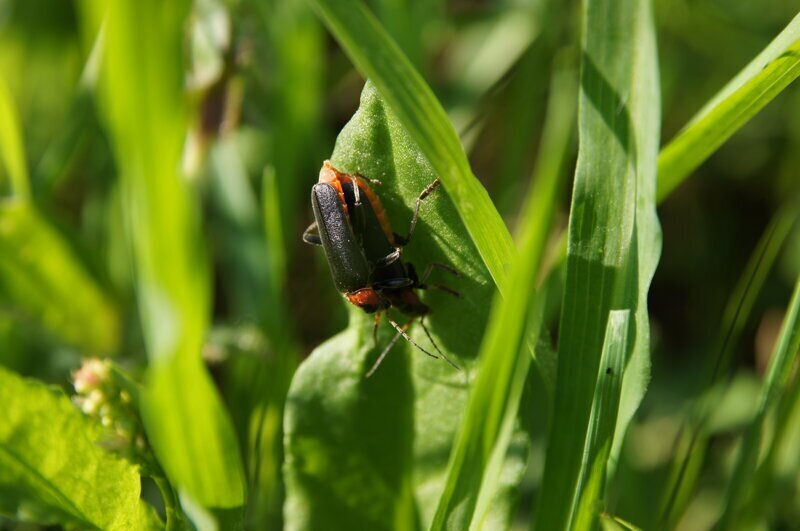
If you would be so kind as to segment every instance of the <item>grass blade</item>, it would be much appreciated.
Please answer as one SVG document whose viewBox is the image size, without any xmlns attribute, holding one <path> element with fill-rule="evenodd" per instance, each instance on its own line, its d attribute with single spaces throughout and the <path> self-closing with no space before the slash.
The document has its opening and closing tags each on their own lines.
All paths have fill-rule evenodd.
<svg viewBox="0 0 800 531">
<path fill-rule="evenodd" d="M 658 163 L 658 183 L 657 198 L 661 201 L 721 145 L 800 75 L 800 13 L 778 36 L 713 98 L 709 101 L 679 134 L 661 152 Z"/>
<path fill-rule="evenodd" d="M 510 272 L 509 281 L 514 290 L 505 298 L 495 296 L 490 320 L 480 351 L 480 370 L 472 388 L 462 424 L 450 460 L 447 481 L 431 529 L 462 529 L 482 527 L 487 510 L 496 490 L 496 484 L 512 432 L 522 391 L 531 359 L 525 344 L 527 324 L 532 318 L 541 323 L 542 292 L 536 294 L 536 281 L 548 235 L 573 128 L 575 85 L 572 71 L 565 70 L 555 73 L 551 91 L 551 101 L 537 169 L 520 225 L 519 257 Z"/>
<path fill-rule="evenodd" d="M 515 255 L 514 245 L 509 232 L 483 186 L 472 173 L 465 153 L 456 133 L 445 112 L 428 85 L 372 14 L 361 1 L 313 0 L 329 28 L 357 68 L 376 85 L 379 91 L 435 170 L 455 204 L 461 218 L 501 293 L 506 293 L 506 270 Z"/>
<path fill-rule="evenodd" d="M 29 179 L 18 115 L 12 96 L 2 76 L 0 76 L 0 159 L 3 163 L 0 167 L 1 171 L 4 165 L 8 176 L 12 195 L 19 200 L 26 201 L 30 198 L 30 188 Z"/>
<path fill-rule="evenodd" d="M 187 118 L 183 89 L 183 32 L 188 3 L 131 0 L 108 3 L 106 26 L 107 45 L 103 73 L 104 102 L 122 182 L 124 206 L 135 262 L 140 313 L 150 365 L 142 395 L 142 414 L 150 441 L 171 482 L 196 503 L 205 507 L 226 508 L 244 504 L 243 471 L 231 422 L 200 357 L 210 311 L 210 280 L 208 260 L 203 252 L 197 206 L 178 170 L 186 130 Z"/>
<path fill-rule="evenodd" d="M 4 303 L 8 302 L 26 318 L 33 319 L 37 324 L 67 343 L 81 347 L 88 352 L 105 355 L 115 354 L 120 340 L 120 325 L 117 307 L 89 273 L 65 237 L 47 222 L 32 204 L 11 199 L 0 204 L 0 292 Z"/>
<path fill-rule="evenodd" d="M 22 143 L 22 134 L 12 96 L 0 76 L 0 173 L 5 169 L 9 176 L 11 197 L 0 202 L 0 295 L 16 309 L 22 309 L 22 314 L 66 342 L 77 345 L 95 354 L 114 354 L 119 340 L 119 318 L 116 306 L 88 271 L 67 239 L 45 219 L 30 200 L 28 170 Z"/>
<path fill-rule="evenodd" d="M 607 465 L 611 452 L 619 408 L 630 332 L 630 310 L 614 310 L 609 315 L 593 400 L 579 481 L 573 499 L 573 513 L 569 529 L 590 530 L 595 528 L 602 508 Z"/>
<path fill-rule="evenodd" d="M 570 220 L 566 279 L 561 321 L 557 381 L 542 490 L 536 524 L 539 529 L 563 529 L 569 521 L 573 496 L 581 471 L 581 462 L 609 311 L 631 309 L 636 332 L 630 339 L 625 382 L 623 387 L 615 441 L 621 441 L 627 424 L 645 391 L 649 370 L 649 328 L 646 305 L 647 290 L 660 254 L 660 231 L 655 213 L 655 174 L 660 122 L 656 48 L 649 0 L 622 1 L 590 0 L 584 3 L 584 27 L 579 120 L 580 145 Z"/>
<path fill-rule="evenodd" d="M 726 497 L 725 508 L 719 524 L 719 529 L 728 529 L 733 527 L 749 486 L 755 477 L 764 424 L 768 412 L 772 410 L 782 395 L 794 367 L 796 358 L 800 350 L 800 279 L 798 279 L 781 330 L 777 344 L 772 356 L 759 397 L 757 413 L 744 438 Z"/>
<path fill-rule="evenodd" d="M 732 356 L 764 283 L 800 214 L 796 200 L 788 200 L 774 215 L 755 248 L 725 307 L 719 334 L 714 350 L 715 354 L 707 370 L 708 378 L 703 388 L 710 388 L 726 375 L 732 361 Z M 682 513 L 700 473 L 708 437 L 705 426 L 713 401 L 701 400 L 692 405 L 693 409 L 679 438 L 660 510 L 663 525 L 672 526 Z"/>
</svg>

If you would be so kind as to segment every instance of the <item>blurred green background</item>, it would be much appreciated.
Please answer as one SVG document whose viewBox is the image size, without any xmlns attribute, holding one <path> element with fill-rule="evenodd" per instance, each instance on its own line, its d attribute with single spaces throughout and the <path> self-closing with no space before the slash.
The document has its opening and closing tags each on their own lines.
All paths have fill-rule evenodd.
<svg viewBox="0 0 800 531">
<path fill-rule="evenodd" d="M 203 236 L 213 269 L 213 325 L 203 353 L 229 407 L 243 446 L 249 445 L 253 412 L 267 407 L 259 428 L 272 447 L 244 453 L 249 471 L 258 455 L 263 502 L 249 516 L 252 525 L 280 527 L 280 410 L 293 369 L 314 347 L 346 325 L 345 305 L 334 289 L 322 254 L 302 244 L 299 235 L 312 218 L 307 194 L 340 129 L 355 111 L 363 81 L 303 0 L 195 0 L 190 21 L 185 78 L 192 111 L 182 165 L 201 201 Z M 7 208 L 0 219 L 0 363 L 24 375 L 63 386 L 84 355 L 114 355 L 135 373 L 143 368 L 145 359 L 121 207 L 119 175 L 96 95 L 98 60 L 84 2 L 59 0 L 0 0 L 0 74 L 17 108 L 37 219 L 25 222 Z M 646 527 L 652 516 L 646 510 L 664 480 L 674 441 L 688 401 L 704 387 L 709 353 L 719 348 L 725 308 L 760 239 L 781 206 L 797 202 L 800 161 L 800 91 L 793 85 L 754 118 L 659 207 L 665 245 L 650 294 L 654 370 L 649 392 L 625 446 L 626 473 L 620 480 L 619 513 Z M 475 172 L 512 229 L 534 163 L 554 58 L 562 50 L 577 57 L 578 3 L 528 0 L 488 1 L 372 0 L 370 6 L 436 92 L 462 136 Z M 671 139 L 702 105 L 770 41 L 796 14 L 797 6 L 785 0 L 655 0 L 662 89 L 663 143 Z M 733 382 L 713 414 L 712 436 L 698 488 L 681 523 L 683 529 L 706 529 L 729 473 L 735 433 L 749 421 L 786 299 L 800 266 L 800 229 L 790 229 L 737 340 L 730 344 Z M 774 518 L 793 529 L 800 520 L 800 460 L 790 450 L 800 447 L 800 421 L 778 464 L 782 487 L 773 504 Z M 541 473 L 541 433 L 522 492 L 521 514 L 531 511 Z M 8 176 L 0 169 L 0 197 L 11 194 Z M 32 270 L 24 260 L 45 257 L 46 271 Z M 31 223 L 14 238 L 3 228 L 13 223 Z M 566 227 L 567 193 L 560 204 L 559 229 Z"/>
</svg>

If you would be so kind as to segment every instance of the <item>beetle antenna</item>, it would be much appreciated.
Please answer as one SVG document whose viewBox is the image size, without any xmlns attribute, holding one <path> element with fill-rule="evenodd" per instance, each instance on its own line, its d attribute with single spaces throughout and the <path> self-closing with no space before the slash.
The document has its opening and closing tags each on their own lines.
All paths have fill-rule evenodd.
<svg viewBox="0 0 800 531">
<path fill-rule="evenodd" d="M 401 246 L 407 245 L 410 241 L 416 227 L 420 209 L 422 202 L 435 190 L 442 184 L 438 176 L 434 181 L 429 184 L 420 194 L 416 201 L 415 209 L 414 211 L 409 229 L 408 235 L 401 239 L 402 241 Z"/>
<path fill-rule="evenodd" d="M 376 312 L 375 317 L 372 335 L 373 335 L 374 348 L 377 348 L 377 335 L 378 329 L 381 319 L 381 312 L 380 311 Z"/>
<path fill-rule="evenodd" d="M 447 357 L 440 349 L 434 340 L 424 322 L 424 315 L 420 319 L 420 324 L 431 343 L 434 347 L 441 357 L 443 359 L 449 364 L 456 369 L 459 370 L 461 369 Z"/>
<path fill-rule="evenodd" d="M 370 378 L 374 373 L 382 362 L 385 357 L 397 342 L 401 336 L 401 332 L 397 332 L 391 341 L 381 353 L 373 365 L 367 373 L 365 378 Z"/>
</svg>

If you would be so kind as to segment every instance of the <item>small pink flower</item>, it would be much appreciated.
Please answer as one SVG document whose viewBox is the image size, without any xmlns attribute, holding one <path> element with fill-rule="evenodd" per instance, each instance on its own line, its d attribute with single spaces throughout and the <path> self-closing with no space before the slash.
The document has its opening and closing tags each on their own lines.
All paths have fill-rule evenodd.
<svg viewBox="0 0 800 531">
<path fill-rule="evenodd" d="M 104 361 L 96 358 L 85 359 L 81 368 L 73 373 L 74 387 L 76 392 L 80 394 L 85 394 L 100 387 L 108 377 L 109 373 L 109 367 Z"/>
</svg>

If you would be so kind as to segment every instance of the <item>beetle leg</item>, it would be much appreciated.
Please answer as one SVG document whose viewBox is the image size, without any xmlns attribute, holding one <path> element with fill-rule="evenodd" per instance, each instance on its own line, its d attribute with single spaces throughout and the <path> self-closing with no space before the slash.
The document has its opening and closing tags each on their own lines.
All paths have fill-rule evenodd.
<svg viewBox="0 0 800 531">
<path fill-rule="evenodd" d="M 447 357 L 440 349 L 432 337 L 424 323 L 425 316 L 420 317 L 420 324 L 431 343 L 439 354 L 445 361 L 456 369 L 460 371 L 460 368 L 450 360 Z"/>
<path fill-rule="evenodd" d="M 358 184 L 358 178 L 353 178 L 351 182 L 353 186 L 354 202 L 354 206 L 358 207 L 361 206 L 360 195 L 360 188 Z"/>
<path fill-rule="evenodd" d="M 399 259 L 401 255 L 401 248 L 396 248 L 393 252 L 377 261 L 378 265 L 389 265 L 393 263 Z"/>
<path fill-rule="evenodd" d="M 377 290 L 388 289 L 396 289 L 408 287 L 414 287 L 414 282 L 411 278 L 407 278 L 399 277 L 400 278 L 387 279 L 373 283 L 373 287 Z"/>
<path fill-rule="evenodd" d="M 398 238 L 398 243 L 402 246 L 407 245 L 410 241 L 415 229 L 417 222 L 420 208 L 423 200 L 441 185 L 441 180 L 437 177 L 434 181 L 429 184 L 420 194 L 416 201 L 415 209 L 407 236 Z"/>
<path fill-rule="evenodd" d="M 427 267 L 419 281 L 417 282 L 415 287 L 419 289 L 428 289 L 433 288 L 441 290 L 450 294 L 458 298 L 462 296 L 460 292 L 443 284 L 433 283 L 429 284 L 425 282 L 430 276 L 434 268 L 437 268 L 448 272 L 457 277 L 460 277 L 460 273 L 457 270 L 446 264 L 435 262 L 431 262 Z"/>
<path fill-rule="evenodd" d="M 420 283 L 425 283 L 429 277 L 435 267 L 436 268 L 445 271 L 451 274 L 456 277 L 461 277 L 460 273 L 454 268 L 450 265 L 438 262 L 430 262 L 427 266 L 421 278 L 420 279 Z"/>
<path fill-rule="evenodd" d="M 321 246 L 322 244 L 318 231 L 317 223 L 313 222 L 307 227 L 302 236 L 303 241 L 306 243 L 317 246 Z"/>
<path fill-rule="evenodd" d="M 419 289 L 438 289 L 447 293 L 457 298 L 461 298 L 462 296 L 461 292 L 442 284 L 433 283 L 431 284 L 420 284 L 416 287 Z"/>
</svg>

